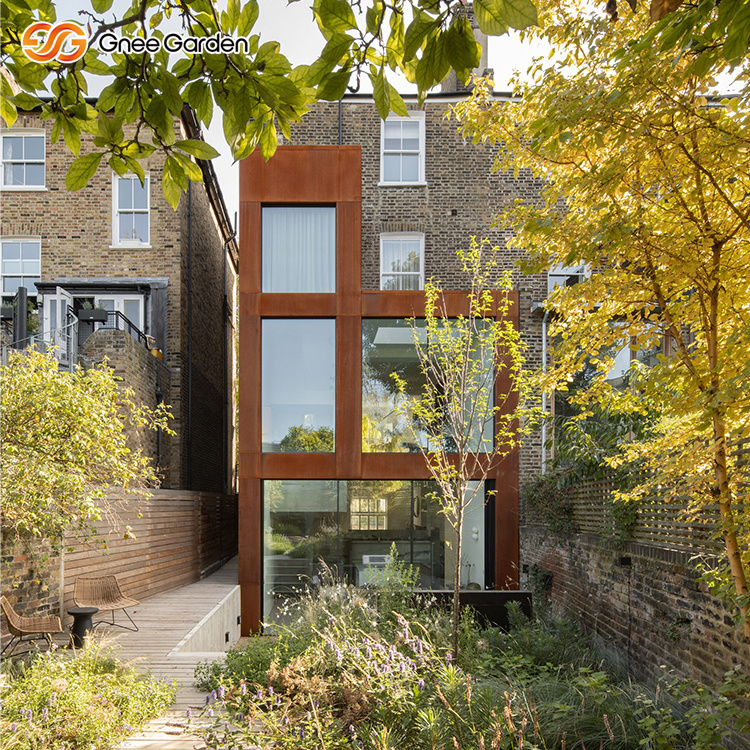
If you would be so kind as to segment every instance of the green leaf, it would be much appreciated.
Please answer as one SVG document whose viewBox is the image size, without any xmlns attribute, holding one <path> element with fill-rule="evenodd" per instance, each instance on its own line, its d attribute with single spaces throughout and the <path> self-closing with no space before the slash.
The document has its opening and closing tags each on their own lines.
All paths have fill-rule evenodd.
<svg viewBox="0 0 750 750">
<path fill-rule="evenodd" d="M 219 152 L 212 146 L 204 141 L 191 139 L 192 140 L 180 140 L 175 142 L 174 147 L 182 150 L 200 159 L 212 159 L 219 155 Z"/>
<path fill-rule="evenodd" d="M 370 74 L 370 79 L 373 86 L 373 97 L 379 115 L 382 119 L 386 119 L 390 111 L 390 91 L 385 78 L 384 69 L 381 67 L 377 74 Z"/>
<path fill-rule="evenodd" d="M 69 117 L 64 117 L 62 120 L 62 129 L 64 140 L 67 146 L 75 156 L 79 156 L 81 145 L 81 138 L 80 131 L 76 124 Z"/>
<path fill-rule="evenodd" d="M 373 5 L 367 9 L 366 18 L 367 31 L 373 35 L 378 35 L 384 14 L 384 6 L 382 0 L 374 0 Z"/>
<path fill-rule="evenodd" d="M 166 163 L 162 176 L 162 188 L 163 194 L 168 203 L 175 209 L 176 209 L 179 204 L 181 194 L 181 190 L 174 176 L 173 176 L 171 168 L 167 170 Z"/>
<path fill-rule="evenodd" d="M 183 102 L 180 92 L 180 83 L 176 77 L 166 70 L 160 71 L 159 79 L 161 86 L 161 94 L 167 107 L 175 116 L 179 116 L 182 110 Z"/>
<path fill-rule="evenodd" d="M 116 79 L 114 82 L 104 88 L 98 97 L 97 106 L 101 111 L 107 112 L 113 109 L 117 100 L 125 85 L 121 79 Z"/>
<path fill-rule="evenodd" d="M 748 39 L 750 36 L 750 2 L 744 2 L 731 19 L 726 39 L 722 49 L 722 56 L 729 61 L 735 61 L 742 57 L 748 49 Z"/>
<path fill-rule="evenodd" d="M 445 49 L 448 60 L 451 66 L 456 72 L 460 80 L 467 81 L 473 69 L 477 67 L 481 59 L 481 46 L 475 40 L 469 19 L 458 16 L 445 35 Z"/>
<path fill-rule="evenodd" d="M 355 16 L 350 4 L 345 0 L 320 0 L 316 8 L 319 16 L 320 22 L 324 28 L 333 31 L 344 31 L 348 29 L 356 29 L 357 25 Z"/>
<path fill-rule="evenodd" d="M 203 182 L 203 174 L 199 166 L 188 156 L 179 152 L 173 151 L 172 155 L 180 165 L 189 179 L 194 182 Z"/>
<path fill-rule="evenodd" d="M 113 0 L 91 0 L 91 5 L 93 10 L 97 13 L 102 14 L 109 10 L 112 5 Z"/>
<path fill-rule="evenodd" d="M 127 165 L 122 159 L 114 155 L 109 158 L 109 164 L 113 171 L 120 176 L 126 176 L 129 172 Z"/>
<path fill-rule="evenodd" d="M 328 75 L 317 89 L 317 95 L 319 99 L 329 101 L 337 101 L 345 94 L 351 75 L 351 71 L 344 70 Z"/>
<path fill-rule="evenodd" d="M 104 153 L 100 152 L 85 155 L 76 159 L 69 168 L 66 177 L 66 187 L 68 191 L 76 191 L 86 186 L 97 170 Z"/>
<path fill-rule="evenodd" d="M 263 157 L 266 161 L 272 157 L 276 150 L 278 142 L 278 137 L 275 125 L 272 121 L 265 123 L 260 135 L 259 144 L 260 150 Z"/>
<path fill-rule="evenodd" d="M 474 0 L 473 8 L 480 30 L 489 35 L 501 35 L 507 32 L 509 24 L 506 20 L 501 8 L 496 7 L 499 3 L 494 0 Z"/>
<path fill-rule="evenodd" d="M 450 71 L 450 66 L 445 49 L 445 43 L 443 35 L 437 34 L 428 40 L 422 56 L 417 66 L 417 83 L 421 91 L 428 91 L 434 84 L 442 81 Z"/>
<path fill-rule="evenodd" d="M 252 30 L 259 16 L 259 9 L 257 0 L 251 0 L 247 2 L 241 11 L 238 26 L 238 32 L 240 36 L 247 36 Z"/>
<path fill-rule="evenodd" d="M 413 20 L 406 29 L 404 36 L 403 48 L 403 62 L 411 61 L 422 46 L 426 37 L 437 25 L 435 19 L 420 11 L 416 11 Z"/>
<path fill-rule="evenodd" d="M 401 96 L 393 85 L 388 82 L 389 92 L 389 98 L 391 110 L 396 114 L 402 116 L 408 116 L 408 110 Z"/>
</svg>

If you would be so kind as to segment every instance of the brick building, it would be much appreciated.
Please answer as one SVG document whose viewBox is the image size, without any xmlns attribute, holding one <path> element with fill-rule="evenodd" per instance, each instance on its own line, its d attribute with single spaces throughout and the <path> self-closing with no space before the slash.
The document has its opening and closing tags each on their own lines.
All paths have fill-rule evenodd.
<svg viewBox="0 0 750 750">
<path fill-rule="evenodd" d="M 61 360 L 72 354 L 98 361 L 105 357 L 142 402 L 152 406 L 162 400 L 173 408 L 175 437 L 150 435 L 147 448 L 162 470 L 164 488 L 231 494 L 234 490 L 234 309 L 238 254 L 234 231 L 211 163 L 200 161 L 205 183 L 191 184 L 175 212 L 163 197 L 161 187 L 164 157 L 157 152 L 144 162 L 147 177 L 144 186 L 133 176 L 119 177 L 103 162 L 87 187 L 71 194 L 65 188 L 65 177 L 73 157 L 62 142 L 51 143 L 51 120 L 42 120 L 37 112 L 22 113 L 12 128 L 0 130 L 2 163 L 0 198 L 2 202 L 2 292 L 5 305 L 22 285 L 37 308 L 37 340 L 58 346 Z M 178 138 L 201 138 L 193 113 L 186 109 L 175 125 Z M 83 135 L 82 155 L 90 149 L 91 137 Z M 72 351 L 66 351 L 72 330 Z"/>
<path fill-rule="evenodd" d="M 254 154 L 241 164 L 240 387 L 240 582 L 243 588 L 243 627 L 255 629 L 260 621 L 271 621 L 304 576 L 316 581 L 320 556 L 354 583 L 364 583 L 387 558 L 394 543 L 400 556 L 417 568 L 423 588 L 450 588 L 451 531 L 429 497 L 428 473 L 388 384 L 392 370 L 416 373 L 415 354 L 406 318 L 424 314 L 423 283 L 431 275 L 440 280 L 457 315 L 464 308 L 466 284 L 454 251 L 484 237 L 501 248 L 500 268 L 514 268 L 516 259 L 505 247 L 507 237 L 491 221 L 509 200 L 537 197 L 540 186 L 529 174 L 492 173 L 495 149 L 464 142 L 445 113 L 463 94 L 455 84 L 451 90 L 429 95 L 423 106 L 406 96 L 410 117 L 391 116 L 382 123 L 370 96 L 349 94 L 339 102 L 317 104 L 267 164 Z M 474 509 L 467 519 L 463 584 L 471 588 L 514 588 L 518 581 L 518 478 L 540 471 L 541 443 L 538 434 L 498 467 L 484 489 L 489 502 Z M 532 365 L 540 362 L 542 320 L 532 312 L 547 293 L 547 275 L 521 277 L 516 270 L 513 315 L 529 347 L 527 355 Z"/>
</svg>

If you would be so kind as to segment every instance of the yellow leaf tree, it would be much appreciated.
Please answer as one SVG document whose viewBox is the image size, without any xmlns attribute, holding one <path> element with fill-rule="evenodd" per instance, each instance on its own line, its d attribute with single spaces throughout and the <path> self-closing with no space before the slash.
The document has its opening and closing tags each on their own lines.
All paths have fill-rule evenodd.
<svg viewBox="0 0 750 750">
<path fill-rule="evenodd" d="M 572 3 L 544 9 L 541 35 L 556 48 L 554 61 L 537 61 L 529 84 L 519 87 L 520 100 L 509 104 L 493 101 L 486 87 L 478 86 L 469 102 L 455 107 L 466 136 L 503 145 L 497 168 L 529 171 L 545 181 L 544 199 L 536 205 L 517 203 L 501 219 L 516 230 L 512 245 L 527 249 L 534 271 L 582 263 L 590 273 L 583 282 L 556 292 L 550 300 L 555 351 L 545 386 L 563 388 L 586 363 L 593 363 L 601 373 L 588 390 L 576 397 L 583 406 L 596 404 L 628 411 L 655 410 L 661 417 L 651 438 L 623 442 L 618 461 L 642 460 L 647 471 L 630 499 L 658 491 L 688 505 L 687 515 L 709 520 L 726 553 L 707 578 L 714 592 L 731 598 L 750 644 L 750 507 L 746 469 L 735 457 L 733 446 L 750 432 L 750 93 L 747 58 L 736 70 L 740 92 L 722 99 L 712 94 L 713 81 L 690 76 L 690 61 L 632 42 L 646 31 L 638 15 L 611 25 L 581 16 Z M 617 392 L 604 379 L 612 363 L 612 353 L 622 349 L 659 352 L 633 374 L 638 386 Z"/>
</svg>

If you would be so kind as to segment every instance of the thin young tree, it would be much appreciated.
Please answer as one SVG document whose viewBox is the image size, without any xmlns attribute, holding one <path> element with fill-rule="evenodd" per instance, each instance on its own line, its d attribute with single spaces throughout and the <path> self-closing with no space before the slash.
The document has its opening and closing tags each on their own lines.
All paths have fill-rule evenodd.
<svg viewBox="0 0 750 750">
<path fill-rule="evenodd" d="M 465 516 L 496 464 L 517 447 L 522 435 L 530 427 L 532 410 L 527 404 L 529 385 L 524 363 L 522 339 L 512 319 L 511 274 L 498 274 L 494 260 L 484 261 L 487 255 L 496 256 L 498 249 L 472 239 L 470 249 L 456 253 L 470 281 L 467 313 L 455 317 L 448 314 L 445 298 L 439 282 L 431 278 L 426 284 L 424 326 L 412 320 L 412 333 L 423 381 L 421 390 L 416 396 L 404 378 L 393 374 L 401 399 L 400 411 L 407 416 L 411 431 L 437 486 L 436 496 L 443 514 L 455 534 L 452 611 L 452 656 L 457 658 L 460 615 L 459 598 L 461 584 L 462 544 Z"/>
</svg>

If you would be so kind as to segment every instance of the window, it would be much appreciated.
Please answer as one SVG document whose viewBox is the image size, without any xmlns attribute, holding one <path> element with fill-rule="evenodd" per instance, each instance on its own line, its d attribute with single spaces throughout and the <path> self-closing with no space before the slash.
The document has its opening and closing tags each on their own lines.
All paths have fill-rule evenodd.
<svg viewBox="0 0 750 750">
<path fill-rule="evenodd" d="M 35 285 L 41 278 L 41 239 L 29 238 L 2 239 L 2 257 L 1 262 L 2 284 L 2 298 L 9 298 L 14 296 L 19 287 L 25 287 L 30 297 L 35 297 L 37 292 Z"/>
<path fill-rule="evenodd" d="M 262 211 L 262 292 L 335 293 L 335 283 L 336 235 L 336 207 L 290 206 L 286 207 L 264 207 Z"/>
<path fill-rule="evenodd" d="M 16 189 L 21 188 L 43 188 L 45 184 L 45 136 L 43 131 L 27 131 L 2 134 L 2 184 L 4 188 Z"/>
<path fill-rule="evenodd" d="M 334 451 L 335 403 L 335 319 L 264 319 L 262 323 L 262 452 L 279 452 L 298 453 L 302 452 L 329 453 Z"/>
<path fill-rule="evenodd" d="M 401 233 L 397 234 L 380 234 L 380 289 L 385 290 L 422 290 L 424 285 L 424 235 L 416 233 Z"/>
<path fill-rule="evenodd" d="M 390 116 L 381 125 L 381 184 L 393 185 L 404 184 L 425 184 L 425 125 L 424 112 L 413 112 L 410 117 Z"/>
<path fill-rule="evenodd" d="M 145 332 L 143 309 L 143 297 L 139 295 L 126 296 L 124 295 L 96 295 L 94 299 L 94 306 L 105 310 L 109 312 L 120 312 L 127 320 L 131 324 L 141 332 Z M 109 316 L 107 323 L 99 327 L 121 327 L 115 316 Z"/>
<path fill-rule="evenodd" d="M 117 246 L 137 246 L 148 245 L 150 240 L 149 193 L 149 178 L 147 174 L 142 185 L 137 175 L 128 175 L 124 177 L 115 175 L 114 179 L 113 202 L 113 244 Z"/>
</svg>

